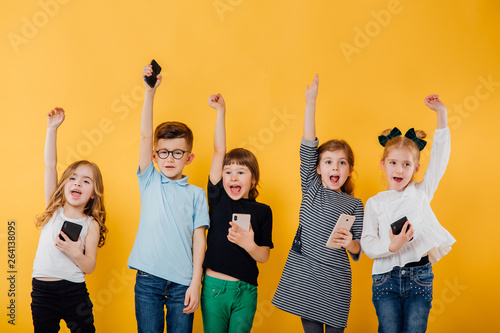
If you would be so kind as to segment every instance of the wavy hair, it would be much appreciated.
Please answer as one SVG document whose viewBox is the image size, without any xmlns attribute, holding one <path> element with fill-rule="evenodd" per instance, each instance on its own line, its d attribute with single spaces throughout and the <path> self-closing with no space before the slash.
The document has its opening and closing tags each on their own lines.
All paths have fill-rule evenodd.
<svg viewBox="0 0 500 333">
<path fill-rule="evenodd" d="M 102 175 L 97 165 L 94 163 L 84 160 L 80 160 L 73 163 L 65 170 L 60 179 L 47 205 L 45 212 L 36 217 L 36 226 L 40 228 L 47 224 L 57 210 L 65 205 L 66 201 L 64 190 L 66 184 L 79 166 L 84 165 L 89 166 L 92 170 L 94 178 L 93 180 L 94 188 L 93 198 L 90 198 L 84 209 L 84 214 L 93 217 L 99 225 L 99 238 L 98 247 L 102 247 L 104 244 L 108 230 L 105 225 L 106 215 L 103 199 L 103 184 Z"/>
</svg>

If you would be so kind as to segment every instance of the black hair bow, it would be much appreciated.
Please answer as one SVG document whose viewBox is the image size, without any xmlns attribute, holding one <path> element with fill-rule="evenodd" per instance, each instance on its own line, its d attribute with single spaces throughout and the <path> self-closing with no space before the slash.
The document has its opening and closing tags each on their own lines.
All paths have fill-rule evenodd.
<svg viewBox="0 0 500 333">
<path fill-rule="evenodd" d="M 421 139 L 419 139 L 416 135 L 414 128 L 410 128 L 405 134 L 405 137 L 415 142 L 420 151 L 424 149 L 427 143 L 425 140 Z"/>
<path fill-rule="evenodd" d="M 405 134 L 405 137 L 415 142 L 415 143 L 420 151 L 424 149 L 427 143 L 426 141 L 417 137 L 414 128 L 410 128 Z M 385 136 L 386 135 L 382 135 L 378 136 L 379 142 L 383 147 L 385 147 L 386 143 L 391 139 L 402 135 L 401 131 L 396 127 L 394 127 L 391 131 L 389 135 Z"/>
<path fill-rule="evenodd" d="M 401 131 L 396 127 L 394 127 L 391 131 L 389 135 L 385 136 L 386 135 L 381 135 L 378 137 L 380 145 L 381 144 L 384 148 L 386 144 L 390 139 L 391 139 L 402 135 Z"/>
</svg>

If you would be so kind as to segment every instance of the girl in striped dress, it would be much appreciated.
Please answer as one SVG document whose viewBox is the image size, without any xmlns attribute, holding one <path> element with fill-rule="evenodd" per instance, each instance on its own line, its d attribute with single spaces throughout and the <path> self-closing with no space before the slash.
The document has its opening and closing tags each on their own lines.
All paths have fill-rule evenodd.
<svg viewBox="0 0 500 333">
<path fill-rule="evenodd" d="M 347 324 L 351 295 L 351 269 L 347 251 L 353 260 L 359 260 L 361 249 L 359 242 L 361 236 L 363 215 L 363 205 L 361 200 L 353 197 L 353 182 L 351 177 L 354 166 L 354 155 L 349 145 L 344 140 L 330 140 L 318 147 L 315 129 L 315 110 L 319 79 L 317 74 L 310 87 L 308 85 L 305 93 L 306 105 L 304 119 L 304 130 L 300 150 L 300 169 L 302 196 L 298 229 L 284 268 L 279 285 L 272 301 L 276 307 L 300 317 L 305 332 L 343 332 Z M 356 219 L 350 230 L 340 229 L 333 240 L 340 248 L 332 248 L 325 246 L 340 214 L 354 215 Z"/>
</svg>

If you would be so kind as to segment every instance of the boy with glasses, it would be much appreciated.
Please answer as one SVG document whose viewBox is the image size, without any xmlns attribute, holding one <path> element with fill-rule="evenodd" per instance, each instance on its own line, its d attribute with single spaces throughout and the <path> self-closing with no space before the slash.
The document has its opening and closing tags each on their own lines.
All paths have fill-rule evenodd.
<svg viewBox="0 0 500 333">
<path fill-rule="evenodd" d="M 153 89 L 145 82 L 146 90 L 141 121 L 140 136 L 139 168 L 137 172 L 139 180 L 141 203 L 140 221 L 134 245 L 128 261 L 128 267 L 137 270 L 135 293 L 135 309 L 138 328 L 138 332 L 164 332 L 164 324 L 166 319 L 168 332 L 192 332 L 194 312 L 198 306 L 205 246 L 205 230 L 209 225 L 209 219 L 206 198 L 203 189 L 190 184 L 182 173 L 184 167 L 192 162 L 194 155 L 191 151 L 193 143 L 193 134 L 185 124 L 178 122 L 166 122 L 159 125 L 153 134 L 153 104 L 155 92 L 161 81 L 160 74 Z M 152 76 L 152 65 L 146 65 L 143 71 L 143 77 Z M 159 171 L 155 169 L 153 161 L 157 164 Z"/>
</svg>

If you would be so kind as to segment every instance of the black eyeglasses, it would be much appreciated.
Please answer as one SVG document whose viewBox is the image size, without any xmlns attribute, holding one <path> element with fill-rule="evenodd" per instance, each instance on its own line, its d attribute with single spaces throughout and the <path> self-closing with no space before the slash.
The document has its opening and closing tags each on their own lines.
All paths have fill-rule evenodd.
<svg viewBox="0 0 500 333">
<path fill-rule="evenodd" d="M 180 149 L 175 149 L 172 151 L 170 151 L 165 149 L 161 149 L 156 151 L 157 154 L 160 159 L 167 159 L 171 153 L 173 157 L 173 158 L 179 160 L 177 159 L 181 159 L 187 151 L 184 151 Z"/>
</svg>

